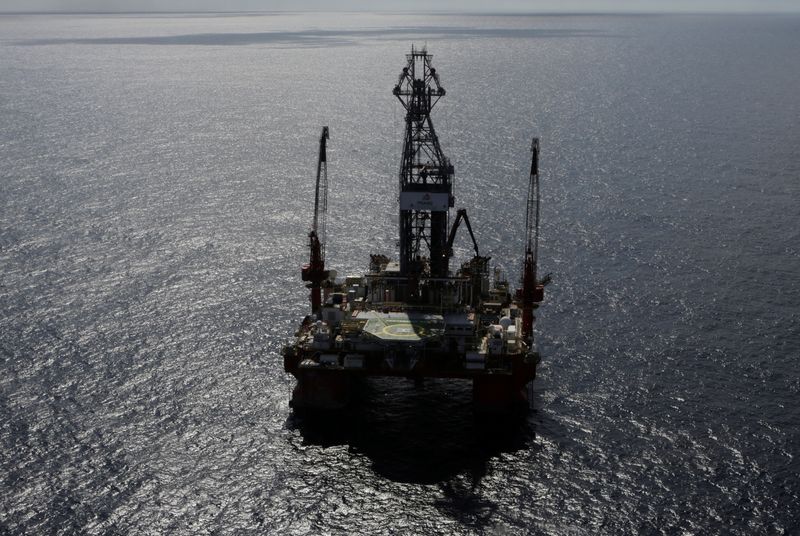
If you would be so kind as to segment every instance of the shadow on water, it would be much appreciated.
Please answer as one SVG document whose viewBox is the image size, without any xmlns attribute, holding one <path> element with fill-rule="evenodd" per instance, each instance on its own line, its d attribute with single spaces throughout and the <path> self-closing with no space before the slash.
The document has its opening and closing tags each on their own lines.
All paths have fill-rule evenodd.
<svg viewBox="0 0 800 536">
<path fill-rule="evenodd" d="M 352 30 L 311 30 L 246 33 L 206 33 L 164 36 L 142 36 L 79 38 L 55 38 L 20 40 L 14 44 L 31 46 L 40 45 L 80 44 L 87 45 L 183 45 L 234 46 L 267 44 L 314 47 L 319 46 L 342 46 L 355 44 L 359 39 L 403 39 L 423 36 L 429 38 L 459 38 L 463 39 L 480 38 L 541 38 L 612 37 L 608 33 L 596 30 L 582 29 L 491 28 L 423 26 L 424 27 L 398 27 Z"/>
<path fill-rule="evenodd" d="M 482 418 L 473 413 L 471 401 L 471 383 L 462 381 L 429 381 L 420 385 L 408 380 L 372 380 L 361 386 L 357 403 L 345 411 L 328 415 L 292 414 L 287 424 L 291 428 L 299 430 L 305 443 L 322 446 L 347 445 L 352 451 L 363 454 L 369 458 L 376 473 L 394 481 L 426 484 L 451 483 L 455 477 L 466 476 L 472 487 L 477 486 L 486 474 L 489 460 L 504 452 L 512 452 L 527 448 L 534 436 L 533 428 L 523 412 L 507 418 Z"/>
<path fill-rule="evenodd" d="M 293 414 L 287 421 L 288 428 L 299 430 L 304 443 L 326 447 L 345 444 L 352 452 L 362 454 L 371 460 L 374 473 L 396 482 L 438 485 L 441 495 L 432 505 L 440 512 L 464 525 L 482 531 L 491 523 L 499 505 L 483 497 L 480 487 L 481 481 L 488 473 L 490 460 L 506 452 L 514 452 L 530 448 L 535 436 L 535 430 L 525 411 L 505 418 L 481 417 L 473 413 L 471 382 L 452 380 L 429 380 L 420 385 L 405 379 L 370 380 L 360 387 L 357 403 L 346 411 L 328 414 Z"/>
</svg>

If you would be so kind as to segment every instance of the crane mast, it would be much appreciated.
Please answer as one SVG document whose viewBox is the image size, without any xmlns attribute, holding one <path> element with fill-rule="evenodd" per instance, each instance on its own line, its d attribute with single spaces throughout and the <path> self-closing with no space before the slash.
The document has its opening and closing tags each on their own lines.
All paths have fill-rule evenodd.
<svg viewBox="0 0 800 536">
<path fill-rule="evenodd" d="M 531 147 L 532 155 L 526 213 L 526 236 L 525 240 L 526 246 L 523 264 L 522 313 L 522 337 L 528 339 L 532 336 L 533 320 L 533 311 L 535 304 L 543 300 L 543 286 L 538 283 L 537 278 L 538 245 L 540 200 L 538 171 L 539 149 L 539 139 L 534 136 Z"/>
<path fill-rule="evenodd" d="M 309 263 L 303 265 L 301 271 L 302 280 L 309 282 L 307 286 L 311 291 L 312 314 L 318 314 L 321 307 L 321 284 L 329 278 L 329 271 L 325 270 L 325 264 L 324 260 L 325 254 L 325 229 L 327 209 L 327 160 L 326 153 L 329 136 L 329 130 L 326 125 L 322 130 L 319 143 L 319 153 L 317 166 L 314 209 L 312 228 L 308 235 L 309 239 L 310 258 Z"/>
</svg>

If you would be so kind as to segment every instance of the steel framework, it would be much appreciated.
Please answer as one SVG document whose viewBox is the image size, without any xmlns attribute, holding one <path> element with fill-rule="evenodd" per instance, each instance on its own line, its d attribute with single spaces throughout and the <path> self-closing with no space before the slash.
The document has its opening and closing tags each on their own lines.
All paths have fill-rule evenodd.
<svg viewBox="0 0 800 536">
<path fill-rule="evenodd" d="M 401 275 L 417 278 L 429 270 L 430 277 L 446 277 L 448 273 L 447 241 L 449 208 L 453 206 L 454 200 L 452 193 L 453 167 L 442 151 L 430 115 L 431 111 L 440 98 L 445 95 L 445 90 L 440 84 L 437 72 L 431 65 L 432 55 L 428 54 L 425 48 L 419 50 L 412 47 L 411 53 L 406 55 L 408 63 L 401 73 L 393 92 L 404 106 L 406 113 L 405 137 L 399 177 L 400 189 L 400 213 L 399 224 L 400 254 L 399 258 Z M 423 246 L 427 247 L 429 267 L 427 266 Z"/>
</svg>

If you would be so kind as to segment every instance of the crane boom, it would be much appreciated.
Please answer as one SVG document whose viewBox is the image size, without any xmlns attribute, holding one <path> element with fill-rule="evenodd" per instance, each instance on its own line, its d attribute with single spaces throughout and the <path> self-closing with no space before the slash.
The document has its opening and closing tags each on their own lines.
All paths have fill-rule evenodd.
<svg viewBox="0 0 800 536">
<path fill-rule="evenodd" d="M 309 236 L 310 259 L 308 263 L 303 265 L 301 271 L 302 280 L 309 282 L 308 286 L 311 290 L 311 297 L 312 313 L 317 314 L 321 308 L 321 289 L 322 283 L 329 278 L 329 271 L 325 270 L 324 253 L 325 226 L 327 209 L 327 141 L 329 137 L 329 130 L 326 125 L 322 130 L 319 143 L 319 153 L 316 178 L 314 212 L 312 226 Z"/>
<path fill-rule="evenodd" d="M 535 264 L 538 254 L 539 205 L 540 205 L 538 168 L 539 152 L 539 139 L 534 137 L 532 141 L 531 150 L 532 154 L 526 213 L 526 248 L 532 252 Z"/>
<path fill-rule="evenodd" d="M 522 337 L 527 340 L 532 336 L 534 304 L 543 300 L 543 286 L 537 282 L 537 266 L 540 198 L 538 170 L 539 150 L 539 139 L 534 136 L 531 147 L 532 155 L 526 214 L 526 247 L 523 266 L 522 311 Z"/>
<path fill-rule="evenodd" d="M 327 210 L 327 159 L 326 155 L 327 149 L 327 141 L 329 138 L 329 128 L 324 126 L 320 137 L 319 148 L 319 153 L 316 178 L 315 196 L 314 215 L 312 227 L 312 231 L 316 232 L 323 244 L 325 240 L 325 225 Z M 321 216 L 321 229 L 320 226 L 320 214 Z"/>
</svg>

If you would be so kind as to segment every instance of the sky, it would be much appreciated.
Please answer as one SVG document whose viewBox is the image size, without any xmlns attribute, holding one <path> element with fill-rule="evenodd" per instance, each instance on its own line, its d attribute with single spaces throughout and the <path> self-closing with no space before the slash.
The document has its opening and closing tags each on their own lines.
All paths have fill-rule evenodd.
<svg viewBox="0 0 800 536">
<path fill-rule="evenodd" d="M 93 12 L 226 11 L 353 11 L 357 10 L 374 11 L 442 11 L 465 12 L 666 12 L 720 11 L 718 12 L 800 12 L 800 0 L 563 0 L 328 0 L 0 0 L 0 12 L 62 11 Z"/>
</svg>

